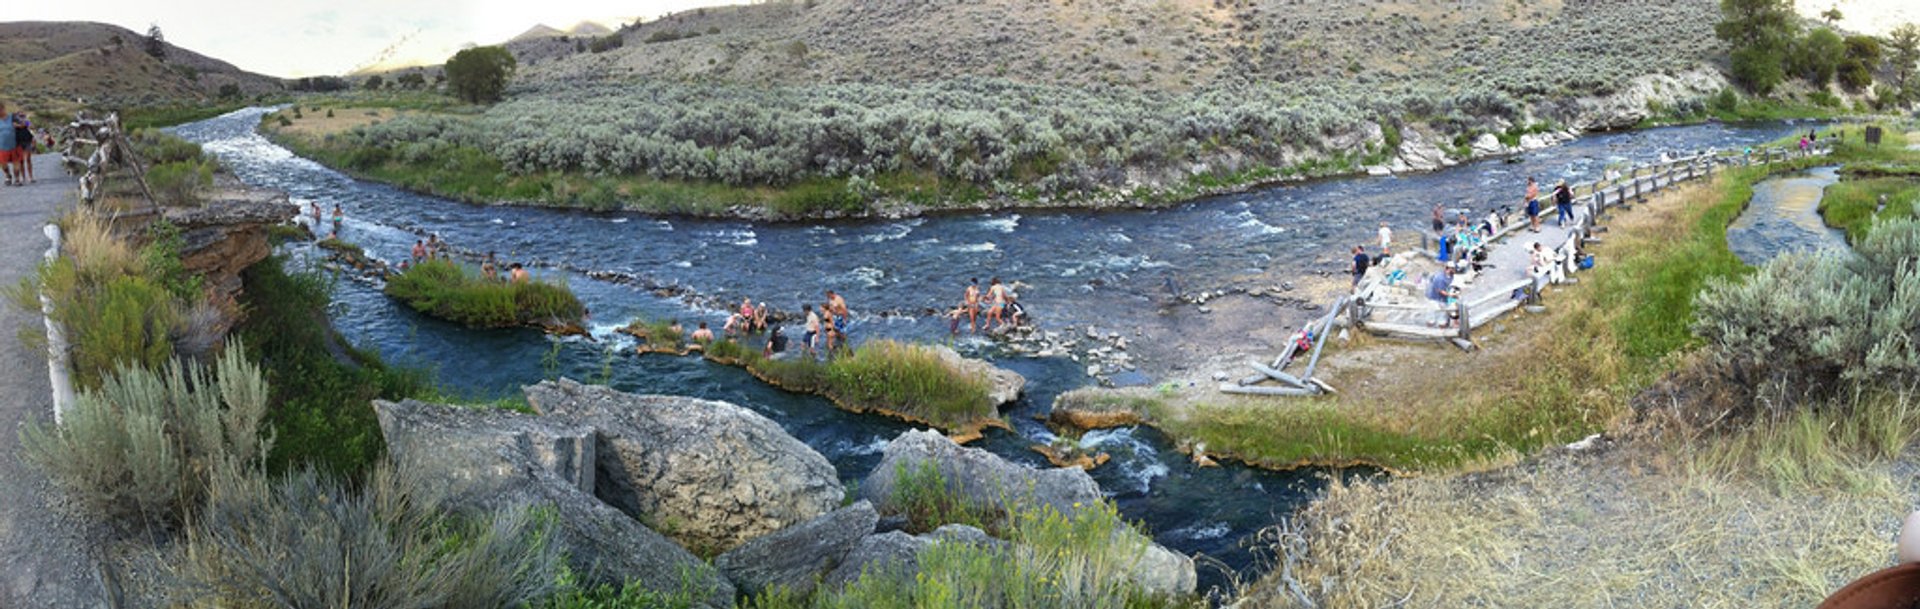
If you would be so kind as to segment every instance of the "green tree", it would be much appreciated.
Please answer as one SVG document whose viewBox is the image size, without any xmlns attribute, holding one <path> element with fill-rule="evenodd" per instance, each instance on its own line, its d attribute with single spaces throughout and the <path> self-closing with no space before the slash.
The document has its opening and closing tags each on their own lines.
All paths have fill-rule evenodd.
<svg viewBox="0 0 1920 609">
<path fill-rule="evenodd" d="M 156 24 L 151 24 L 144 42 L 144 48 L 146 53 L 156 59 L 164 61 L 166 59 L 167 51 L 163 33 L 160 27 Z"/>
<path fill-rule="evenodd" d="M 1837 5 L 1820 13 L 1820 17 L 1831 27 L 1838 23 L 1836 22 L 1845 18 Z"/>
<path fill-rule="evenodd" d="M 232 83 L 228 83 L 220 86 L 218 90 L 218 97 L 223 100 L 238 100 L 242 95 L 242 91 L 238 84 Z"/>
<path fill-rule="evenodd" d="M 1846 48 L 1843 39 L 1831 30 L 1826 28 L 1818 28 L 1808 33 L 1795 43 L 1789 62 L 1794 74 L 1814 85 L 1823 88 L 1832 81 L 1841 64 L 1846 57 Z"/>
<path fill-rule="evenodd" d="M 363 88 L 369 90 L 380 90 L 385 84 L 383 76 L 378 75 L 374 75 L 367 78 L 363 83 Z"/>
<path fill-rule="evenodd" d="M 400 75 L 396 80 L 396 85 L 410 89 L 417 89 L 422 88 L 425 84 L 425 79 L 423 75 L 416 72 Z"/>
<path fill-rule="evenodd" d="M 1916 64 L 1920 64 L 1920 25 L 1907 23 L 1893 29 L 1889 34 L 1887 46 L 1890 69 L 1894 76 L 1895 86 L 1902 100 L 1910 100 L 1920 94 L 1919 87 L 1913 77 L 1915 72 Z"/>
<path fill-rule="evenodd" d="M 445 66 L 445 76 L 453 92 L 460 98 L 470 103 L 490 103 L 498 100 L 517 66 L 515 58 L 501 46 L 486 46 L 462 50 L 451 58 Z"/>
<path fill-rule="evenodd" d="M 1785 78 L 1784 63 L 1798 33 L 1791 0 L 1721 0 L 1722 21 L 1715 25 L 1716 36 L 1730 44 L 1734 80 L 1756 94 L 1767 95 Z"/>
<path fill-rule="evenodd" d="M 1865 90 L 1873 84 L 1872 72 L 1882 61 L 1882 52 L 1879 40 L 1871 36 L 1856 35 L 1845 37 L 1846 55 L 1840 66 L 1837 77 L 1841 84 L 1850 91 L 1857 92 Z"/>
</svg>

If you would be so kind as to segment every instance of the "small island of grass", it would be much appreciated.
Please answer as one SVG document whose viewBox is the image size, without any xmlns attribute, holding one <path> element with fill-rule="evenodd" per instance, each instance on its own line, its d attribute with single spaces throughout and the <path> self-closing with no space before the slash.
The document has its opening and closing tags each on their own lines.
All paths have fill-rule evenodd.
<svg viewBox="0 0 1920 609">
<path fill-rule="evenodd" d="M 388 278 L 384 292 L 424 314 L 472 327 L 491 328 L 531 326 L 553 329 L 578 328 L 586 309 L 565 286 L 539 281 L 514 282 L 487 279 L 475 271 L 447 260 L 428 260 Z"/>
</svg>

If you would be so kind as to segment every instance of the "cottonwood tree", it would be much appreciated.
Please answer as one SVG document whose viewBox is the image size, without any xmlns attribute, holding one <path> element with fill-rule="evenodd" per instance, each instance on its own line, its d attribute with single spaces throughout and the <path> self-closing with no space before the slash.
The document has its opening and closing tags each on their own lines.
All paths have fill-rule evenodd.
<svg viewBox="0 0 1920 609">
<path fill-rule="evenodd" d="M 500 45 L 465 49 L 453 56 L 445 65 L 445 75 L 452 90 L 459 98 L 470 103 L 490 103 L 499 100 L 509 79 L 517 67 L 517 60 Z"/>
<path fill-rule="evenodd" d="M 160 27 L 156 24 L 151 24 L 145 39 L 145 52 L 155 59 L 164 60 L 167 54 L 166 46 L 163 33 Z"/>
<path fill-rule="evenodd" d="M 1790 63 L 1795 75 L 1806 80 L 1817 87 L 1825 87 L 1834 77 L 1845 57 L 1846 49 L 1843 39 L 1831 30 L 1826 28 L 1819 28 L 1809 33 L 1795 44 Z"/>
<path fill-rule="evenodd" d="M 1764 96 L 1785 79 L 1784 63 L 1797 34 L 1791 0 L 1721 0 L 1723 20 L 1715 26 L 1716 36 L 1730 44 L 1734 80 L 1750 91 Z"/>
</svg>

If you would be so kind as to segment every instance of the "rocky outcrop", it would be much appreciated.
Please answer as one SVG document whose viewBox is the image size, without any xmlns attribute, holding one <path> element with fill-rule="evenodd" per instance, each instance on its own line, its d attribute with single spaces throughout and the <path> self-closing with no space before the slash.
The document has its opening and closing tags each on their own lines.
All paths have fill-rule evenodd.
<svg viewBox="0 0 1920 609">
<path fill-rule="evenodd" d="M 1041 470 L 1010 462 L 983 449 L 963 447 L 935 431 L 909 431 L 897 437 L 886 446 L 883 458 L 860 486 L 861 497 L 873 502 L 882 515 L 903 513 L 905 507 L 896 503 L 895 490 L 902 472 L 909 474 L 929 465 L 938 471 L 950 490 L 972 511 L 985 514 L 1004 512 L 1010 505 L 1049 506 L 1063 514 L 1071 514 L 1102 499 L 1099 488 L 1085 472 L 1077 469 L 1053 469 Z"/>
<path fill-rule="evenodd" d="M 918 558 L 920 553 L 931 547 L 931 541 L 899 531 L 892 531 L 866 537 L 860 540 L 840 564 L 824 578 L 823 584 L 830 590 L 840 589 L 866 575 L 877 577 L 887 576 L 911 579 L 918 568 Z"/>
<path fill-rule="evenodd" d="M 162 217 L 180 230 L 183 241 L 181 259 L 186 269 L 205 278 L 206 285 L 220 295 L 237 298 L 241 287 L 240 272 L 271 254 L 268 227 L 286 222 L 298 213 L 298 207 L 290 203 L 285 192 L 255 189 L 233 184 L 215 190 L 207 196 L 207 203 L 197 207 L 165 208 Z"/>
<path fill-rule="evenodd" d="M 1712 66 L 1702 65 L 1674 74 L 1652 74 L 1636 78 L 1614 93 L 1605 96 L 1543 101 L 1535 107 L 1534 112 L 1578 131 L 1616 130 L 1631 127 L 1652 116 L 1654 107 L 1672 107 L 1677 104 L 1702 100 L 1729 86 L 1726 76 Z"/>
<path fill-rule="evenodd" d="M 1023 391 L 1027 380 L 1016 372 L 997 367 L 985 361 L 963 357 L 950 348 L 943 345 L 933 345 L 926 348 L 932 350 L 949 366 L 965 375 L 982 375 L 990 380 L 989 400 L 996 406 L 1004 406 L 1017 400 Z"/>
<path fill-rule="evenodd" d="M 1395 162 L 1391 167 L 1392 172 L 1397 173 L 1433 171 L 1457 164 L 1454 160 L 1420 129 L 1412 128 L 1401 129 L 1402 139 Z"/>
<path fill-rule="evenodd" d="M 558 542 L 564 545 L 572 569 L 591 585 L 633 585 L 664 594 L 675 593 L 688 583 L 708 592 L 702 600 L 711 607 L 732 607 L 735 590 L 717 571 L 670 540 L 595 498 L 588 490 L 594 486 L 596 443 L 593 429 L 569 422 L 499 410 L 485 410 L 428 404 L 410 400 L 398 403 L 375 401 L 374 406 L 393 461 L 429 486 L 426 492 L 437 493 L 458 509 L 539 508 L 553 510 Z"/>
<path fill-rule="evenodd" d="M 754 596 L 776 586 L 803 597 L 810 593 L 819 579 L 835 569 L 855 546 L 873 533 L 878 517 L 870 502 L 860 501 L 847 507 L 746 543 L 716 558 L 714 563 L 728 578 L 742 595 Z"/>
<path fill-rule="evenodd" d="M 524 388 L 529 402 L 539 413 L 596 429 L 598 435 L 595 495 L 696 552 L 718 554 L 753 539 L 826 514 L 839 505 L 845 493 L 832 466 L 825 458 L 758 413 L 727 403 L 682 397 L 634 395 L 562 379 Z"/>
</svg>

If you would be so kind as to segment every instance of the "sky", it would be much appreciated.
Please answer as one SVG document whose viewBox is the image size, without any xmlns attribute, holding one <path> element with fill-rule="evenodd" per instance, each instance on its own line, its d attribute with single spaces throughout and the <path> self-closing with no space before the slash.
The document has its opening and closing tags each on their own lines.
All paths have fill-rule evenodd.
<svg viewBox="0 0 1920 609">
<path fill-rule="evenodd" d="M 283 77 L 347 74 L 363 67 L 440 63 L 466 45 L 500 43 L 540 23 L 563 29 L 586 19 L 612 27 L 701 6 L 742 3 L 738 0 L 111 0 L 27 1 L 5 3 L 0 21 L 55 20 L 104 21 L 142 33 L 157 23 L 170 42 L 259 73 Z M 1920 22 L 1920 0 L 1794 0 L 1802 14 L 1812 15 L 1837 4 L 1845 16 L 1842 28 L 1879 34 L 1902 22 Z"/>
<path fill-rule="evenodd" d="M 540 23 L 564 30 L 585 19 L 612 27 L 696 7 L 735 3 L 724 0 L 128 0 L 33 1 L 7 2 L 0 10 L 0 21 L 95 21 L 115 24 L 144 34 L 150 25 L 158 24 L 169 42 L 261 74 L 284 77 L 344 74 L 375 63 L 439 64 L 466 45 L 501 43 Z"/>
</svg>

